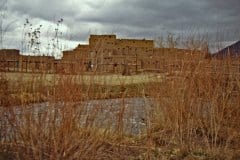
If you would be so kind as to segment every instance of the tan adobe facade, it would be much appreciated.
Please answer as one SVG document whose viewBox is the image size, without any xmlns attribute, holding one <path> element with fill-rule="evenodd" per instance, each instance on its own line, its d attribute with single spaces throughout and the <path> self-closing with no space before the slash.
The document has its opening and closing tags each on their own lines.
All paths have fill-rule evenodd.
<svg viewBox="0 0 240 160">
<path fill-rule="evenodd" d="M 0 71 L 7 71 L 26 72 L 43 72 L 41 71 L 48 72 L 53 72 L 53 65 L 55 60 L 54 57 L 48 56 L 34 56 L 24 55 L 20 55 L 20 51 L 15 49 L 3 49 L 5 50 L 0 50 Z"/>
<path fill-rule="evenodd" d="M 130 39 L 117 39 L 116 35 L 90 35 L 89 41 L 89 45 L 80 45 L 72 51 L 67 51 L 63 52 L 63 61 L 69 60 L 72 61 L 72 60 L 83 61 L 87 66 L 88 64 L 89 69 L 94 70 L 101 72 L 117 72 L 115 73 L 121 72 L 125 69 L 130 70 L 137 70 L 140 65 L 140 61 L 136 58 L 143 55 L 148 56 L 153 54 L 154 43 L 153 40 L 148 40 L 142 39 L 144 40 Z"/>
<path fill-rule="evenodd" d="M 3 70 L 13 71 L 32 72 L 63 73 L 69 73 L 76 74 L 84 72 L 105 73 L 130 74 L 148 71 L 165 72 L 167 66 L 178 67 L 181 63 L 182 60 L 187 60 L 191 61 L 195 59 L 198 59 L 203 57 L 199 51 L 171 48 L 154 48 L 154 40 L 138 39 L 118 39 L 116 35 L 90 35 L 88 45 L 79 44 L 75 49 L 68 51 L 63 51 L 63 57 L 59 60 L 55 60 L 54 57 L 46 56 L 28 56 L 20 55 L 18 50 L 0 50 L 0 58 L 1 64 L 0 69 Z"/>
<path fill-rule="evenodd" d="M 14 70 L 18 68 L 19 68 L 20 63 L 19 65 L 20 55 L 19 50 L 13 49 L 4 49 L 0 50 L 0 71 L 5 69 L 6 67 L 11 68 Z"/>
<path fill-rule="evenodd" d="M 82 62 L 82 65 L 86 65 L 86 69 L 100 72 L 121 73 L 125 71 L 130 72 L 140 72 L 144 70 L 160 70 L 168 57 L 175 60 L 186 59 L 192 59 L 199 58 L 199 51 L 198 53 L 187 50 L 182 49 L 154 48 L 154 40 L 138 39 L 117 39 L 116 35 L 90 35 L 89 41 L 89 45 L 78 45 L 74 50 L 70 51 L 64 51 L 62 61 L 73 61 Z"/>
</svg>

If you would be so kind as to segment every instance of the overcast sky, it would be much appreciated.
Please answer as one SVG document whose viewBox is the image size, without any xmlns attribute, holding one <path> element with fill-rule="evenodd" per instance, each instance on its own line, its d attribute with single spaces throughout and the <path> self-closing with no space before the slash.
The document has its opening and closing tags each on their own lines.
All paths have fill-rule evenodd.
<svg viewBox="0 0 240 160">
<path fill-rule="evenodd" d="M 8 0 L 7 6 L 8 12 L 7 17 L 4 18 L 4 24 L 12 23 L 5 36 L 4 43 L 4 47 L 10 47 L 21 48 L 22 34 L 26 17 L 35 26 L 42 25 L 42 42 L 51 36 L 54 32 L 54 24 L 61 18 L 65 19 L 60 29 L 63 33 L 63 37 L 66 48 L 73 48 L 79 43 L 88 43 L 89 34 L 116 34 L 121 38 L 141 38 L 153 39 L 159 36 L 163 36 L 170 32 L 176 35 L 180 34 L 199 33 L 207 35 L 212 39 L 221 34 L 221 39 L 230 43 L 240 39 L 240 0 Z M 0 0 L 0 6 L 2 1 L 6 0 Z"/>
</svg>

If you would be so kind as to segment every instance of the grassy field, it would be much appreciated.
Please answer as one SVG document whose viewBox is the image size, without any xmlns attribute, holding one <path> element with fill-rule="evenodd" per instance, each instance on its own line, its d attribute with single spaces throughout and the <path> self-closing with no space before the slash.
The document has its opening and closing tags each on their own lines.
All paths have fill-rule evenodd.
<svg viewBox="0 0 240 160">
<path fill-rule="evenodd" d="M 120 85 L 127 84 L 125 85 L 132 84 L 146 83 L 155 82 L 159 82 L 163 81 L 166 77 L 166 74 L 149 73 L 145 73 L 136 75 L 128 76 L 123 76 L 118 74 L 112 75 L 114 74 L 98 75 L 85 74 L 81 75 L 67 75 L 53 74 L 23 73 L 16 72 L 14 73 L 9 72 L 5 73 L 1 73 L 5 75 L 6 79 L 13 83 L 21 81 L 24 82 L 30 82 L 34 80 L 38 81 L 41 80 L 47 85 L 53 85 L 59 83 L 62 81 L 68 80 L 73 82 L 77 84 L 83 84 L 87 85 L 91 84 L 104 85 Z"/>
<path fill-rule="evenodd" d="M 2 73 L 6 84 L 4 86 L 8 88 L 5 91 L 7 96 L 5 96 L 5 102 L 9 102 L 11 98 L 11 104 L 14 105 L 25 103 L 42 102 L 51 100 L 53 94 L 59 102 L 62 98 L 61 92 L 69 93 L 70 95 L 79 94 L 74 96 L 74 101 L 78 101 L 96 99 L 116 98 L 125 97 L 140 97 L 149 95 L 142 91 L 146 85 L 153 84 L 158 84 L 163 83 L 166 79 L 166 74 L 155 74 L 151 73 L 135 75 L 131 76 L 113 75 L 91 75 L 87 74 L 79 75 L 72 75 L 50 74 L 43 74 L 21 73 L 13 73 L 10 72 L 6 73 Z M 64 99 L 68 101 L 72 101 L 72 95 L 69 99 L 70 100 Z"/>
</svg>

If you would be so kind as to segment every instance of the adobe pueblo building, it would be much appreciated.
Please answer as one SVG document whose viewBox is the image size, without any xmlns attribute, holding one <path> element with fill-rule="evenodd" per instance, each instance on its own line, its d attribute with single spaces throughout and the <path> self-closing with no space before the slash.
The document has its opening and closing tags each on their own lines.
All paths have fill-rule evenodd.
<svg viewBox="0 0 240 160">
<path fill-rule="evenodd" d="M 199 51 L 171 48 L 158 48 L 154 47 L 154 40 L 138 39 L 119 39 L 114 35 L 90 35 L 89 44 L 85 45 L 79 44 L 75 49 L 68 51 L 63 51 L 63 59 L 57 60 L 50 56 L 28 56 L 20 55 L 18 50 L 0 50 L 0 59 L 1 63 L 0 68 L 1 71 L 30 72 L 62 73 L 72 74 L 91 73 L 97 73 L 101 74 L 108 73 L 121 74 L 126 75 L 144 72 L 165 72 L 170 70 L 176 70 L 181 67 L 183 59 L 186 64 L 187 61 L 192 62 L 200 59 L 204 57 Z"/>
<path fill-rule="evenodd" d="M 77 73 L 81 70 L 90 71 L 94 71 L 104 73 L 119 73 L 126 74 L 137 73 L 147 71 L 154 71 L 163 72 L 170 60 L 175 62 L 184 59 L 190 59 L 188 60 L 198 59 L 202 54 L 198 51 L 194 51 L 181 49 L 155 48 L 153 40 L 149 40 L 143 39 L 142 40 L 136 39 L 117 39 L 116 35 L 90 35 L 89 41 L 89 45 L 83 45 L 79 44 L 74 50 L 70 51 L 64 51 L 62 61 L 65 63 L 70 63 L 74 62 L 80 66 L 84 66 L 83 68 L 81 67 L 75 68 Z"/>
</svg>

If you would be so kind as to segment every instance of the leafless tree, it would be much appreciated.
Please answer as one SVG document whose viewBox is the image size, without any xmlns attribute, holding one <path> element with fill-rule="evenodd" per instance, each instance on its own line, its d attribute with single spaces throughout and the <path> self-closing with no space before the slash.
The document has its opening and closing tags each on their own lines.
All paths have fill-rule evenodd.
<svg viewBox="0 0 240 160">
<path fill-rule="evenodd" d="M 163 36 L 160 36 L 156 38 L 154 42 L 155 42 L 155 47 L 161 48 L 165 48 L 166 47 L 165 40 Z"/>
<path fill-rule="evenodd" d="M 175 36 L 174 34 L 169 32 L 167 36 L 166 42 L 168 47 L 171 48 L 176 48 L 179 43 L 180 37 L 179 36 Z"/>
<path fill-rule="evenodd" d="M 161 36 L 157 37 L 155 40 L 155 46 L 159 48 L 175 48 L 179 45 L 180 37 L 172 33 L 168 32 L 167 35 L 167 37 Z"/>
</svg>

